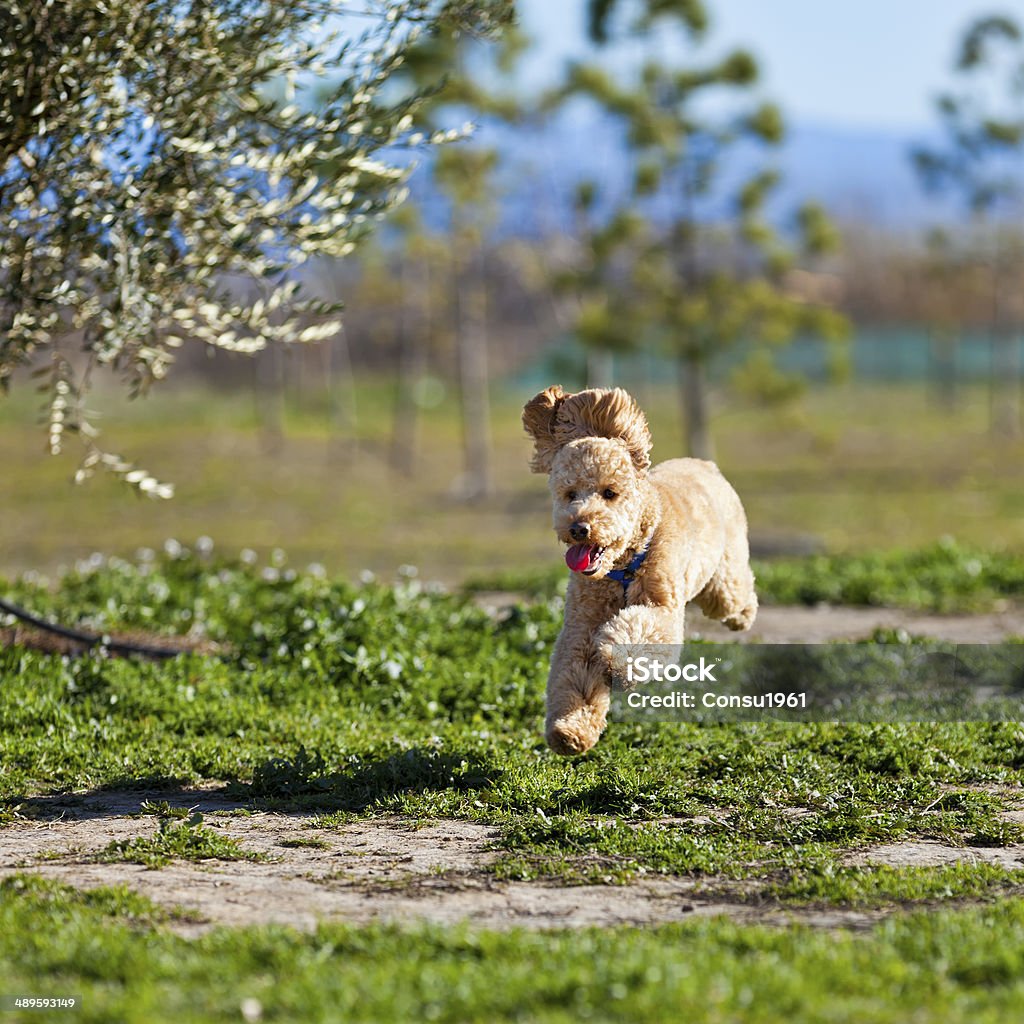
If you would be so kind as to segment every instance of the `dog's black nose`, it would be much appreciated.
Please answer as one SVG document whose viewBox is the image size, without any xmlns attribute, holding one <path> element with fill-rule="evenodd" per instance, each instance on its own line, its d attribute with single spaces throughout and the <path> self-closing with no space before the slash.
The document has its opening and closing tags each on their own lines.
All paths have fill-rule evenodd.
<svg viewBox="0 0 1024 1024">
<path fill-rule="evenodd" d="M 569 527 L 569 533 L 573 540 L 580 541 L 584 541 L 589 537 L 590 527 L 586 523 L 576 522 Z"/>
</svg>

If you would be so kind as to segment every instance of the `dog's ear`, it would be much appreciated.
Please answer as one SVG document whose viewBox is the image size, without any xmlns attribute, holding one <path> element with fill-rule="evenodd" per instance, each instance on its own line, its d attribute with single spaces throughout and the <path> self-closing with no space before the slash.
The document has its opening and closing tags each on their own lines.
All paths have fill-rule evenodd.
<svg viewBox="0 0 1024 1024">
<path fill-rule="evenodd" d="M 634 399 L 624 389 L 616 388 L 609 390 L 594 389 L 567 396 L 558 414 L 554 433 L 557 448 L 577 438 L 595 436 L 621 440 L 626 446 L 637 470 L 642 472 L 649 468 L 652 439 L 646 418 Z"/>
<path fill-rule="evenodd" d="M 530 466 L 532 473 L 549 473 L 555 454 L 564 442 L 556 441 L 555 434 L 556 416 L 560 408 L 568 397 L 560 385 L 554 385 L 541 392 L 528 402 L 523 410 L 522 421 L 526 432 L 533 438 L 535 447 Z"/>
</svg>

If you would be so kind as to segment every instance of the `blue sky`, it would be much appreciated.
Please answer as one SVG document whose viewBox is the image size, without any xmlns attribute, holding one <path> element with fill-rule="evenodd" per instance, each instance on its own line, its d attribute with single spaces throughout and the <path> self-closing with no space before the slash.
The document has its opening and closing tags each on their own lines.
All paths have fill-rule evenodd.
<svg viewBox="0 0 1024 1024">
<path fill-rule="evenodd" d="M 739 45 L 753 51 L 761 63 L 764 96 L 780 102 L 789 120 L 900 131 L 919 130 L 933 124 L 932 97 L 947 84 L 958 37 L 975 16 L 992 13 L 1024 14 L 1022 2 L 986 4 L 980 0 L 708 0 L 713 25 L 700 52 L 712 56 Z M 523 69 L 530 81 L 539 82 L 555 77 L 566 59 L 586 54 L 583 26 L 583 0 L 518 0 L 523 29 L 539 43 Z"/>
</svg>

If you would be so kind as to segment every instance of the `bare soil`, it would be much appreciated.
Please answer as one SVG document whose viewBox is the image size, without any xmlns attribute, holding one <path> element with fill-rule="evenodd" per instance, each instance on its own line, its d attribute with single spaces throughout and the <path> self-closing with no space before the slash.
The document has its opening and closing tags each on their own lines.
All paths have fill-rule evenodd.
<svg viewBox="0 0 1024 1024">
<path fill-rule="evenodd" d="M 686 619 L 688 636 L 709 640 L 769 644 L 815 644 L 841 640 L 858 640 L 870 638 L 877 629 L 902 629 L 909 635 L 940 639 L 961 644 L 980 644 L 997 643 L 1012 637 L 1024 637 L 1024 606 L 1017 605 L 995 612 L 979 614 L 943 614 L 911 611 L 895 608 L 822 605 L 813 606 L 761 606 L 752 630 L 735 634 L 719 623 L 705 618 L 695 605 L 688 606 Z M 477 602 L 495 614 L 524 599 L 524 595 L 496 591 L 476 594 Z"/>
<path fill-rule="evenodd" d="M 1024 636 L 1024 605 L 1011 605 L 1003 610 L 979 614 L 942 615 L 927 611 L 908 611 L 901 608 L 866 608 L 832 604 L 804 605 L 762 605 L 758 610 L 757 622 L 749 633 L 734 633 L 703 615 L 695 603 L 686 608 L 686 630 L 688 636 L 716 641 L 729 640 L 738 643 L 827 643 L 834 640 L 866 640 L 878 629 L 904 630 L 909 636 L 931 637 L 956 643 L 997 643 L 1010 637 Z M 476 595 L 477 603 L 495 614 L 525 599 L 524 595 L 502 591 L 486 591 Z"/>
<path fill-rule="evenodd" d="M 331 830 L 312 828 L 310 815 L 250 811 L 212 787 L 170 792 L 107 792 L 31 799 L 23 807 L 24 819 L 0 831 L 0 877 L 26 870 L 81 888 L 124 883 L 166 908 L 185 911 L 170 927 L 189 937 L 215 926 L 278 923 L 311 930 L 321 920 L 455 923 L 462 921 L 489 928 L 540 928 L 655 924 L 723 914 L 744 921 L 780 924 L 796 920 L 818 927 L 864 928 L 892 910 L 789 909 L 759 898 L 756 884 L 710 879 L 648 878 L 625 885 L 574 886 L 498 880 L 486 870 L 496 856 L 497 831 L 487 825 L 455 820 L 417 822 L 396 818 L 364 820 Z M 267 857 L 259 861 L 178 862 L 156 869 L 128 863 L 96 863 L 91 857 L 112 841 L 153 835 L 157 826 L 153 816 L 139 813 L 144 800 L 161 800 L 202 811 L 207 825 Z M 1024 847 L 964 850 L 935 842 L 912 842 L 875 847 L 850 856 L 850 864 L 939 865 L 964 859 L 1013 866 L 1024 864 Z"/>
<path fill-rule="evenodd" d="M 708 639 L 729 639 L 752 643 L 793 644 L 812 644 L 840 640 L 868 639 L 877 629 L 904 630 L 908 635 L 934 638 L 961 644 L 981 644 L 998 643 L 1010 637 L 1024 636 L 1024 606 L 986 614 L 960 614 L 946 615 L 887 608 L 871 608 L 822 605 L 813 607 L 799 606 L 767 606 L 759 609 L 757 619 L 749 634 L 732 633 L 720 624 L 704 618 L 696 608 L 687 609 L 690 632 Z"/>
</svg>

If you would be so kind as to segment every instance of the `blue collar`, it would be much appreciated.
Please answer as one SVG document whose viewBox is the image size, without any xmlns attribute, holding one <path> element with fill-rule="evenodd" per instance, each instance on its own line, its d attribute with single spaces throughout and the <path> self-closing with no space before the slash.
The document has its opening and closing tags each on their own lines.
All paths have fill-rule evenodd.
<svg viewBox="0 0 1024 1024">
<path fill-rule="evenodd" d="M 613 569 L 606 573 L 606 577 L 621 582 L 624 594 L 628 591 L 628 587 L 635 577 L 637 571 L 645 560 L 648 552 L 648 548 L 646 548 L 634 556 L 627 567 L 623 569 Z"/>
</svg>

